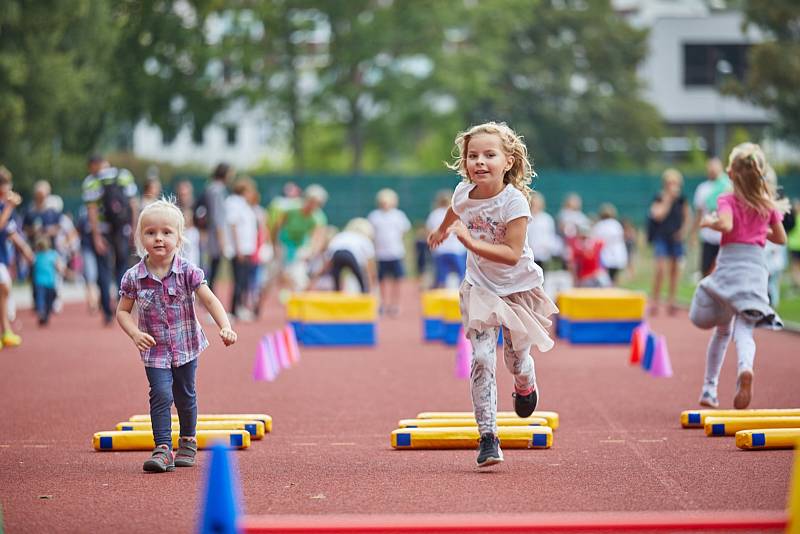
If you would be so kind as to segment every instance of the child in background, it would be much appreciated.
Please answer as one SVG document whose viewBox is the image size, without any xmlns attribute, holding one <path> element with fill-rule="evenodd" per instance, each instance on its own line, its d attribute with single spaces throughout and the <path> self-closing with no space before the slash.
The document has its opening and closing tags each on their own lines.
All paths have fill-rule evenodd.
<svg viewBox="0 0 800 534">
<path fill-rule="evenodd" d="M 445 287 L 447 279 L 450 273 L 456 273 L 459 284 L 463 281 L 466 269 L 466 247 L 453 235 L 449 235 L 431 254 L 434 264 L 435 275 L 433 288 L 441 288 Z M 435 200 L 435 207 L 427 217 L 426 226 L 428 232 L 434 232 L 441 224 L 451 204 L 452 192 L 445 190 L 437 193 Z"/>
<path fill-rule="evenodd" d="M 64 274 L 65 266 L 57 252 L 51 248 L 51 239 L 43 234 L 36 238 L 34 259 L 32 268 L 35 296 L 35 304 L 39 325 L 43 326 L 47 325 L 57 294 L 56 288 L 59 274 Z"/>
<path fill-rule="evenodd" d="M 544 196 L 540 193 L 536 191 L 531 191 L 530 200 L 531 217 L 528 223 L 527 230 L 527 242 L 533 253 L 535 262 L 544 270 L 546 265 L 552 258 L 554 253 L 559 254 L 560 241 L 556 232 L 556 226 L 554 218 L 545 211 L 546 205 Z"/>
<path fill-rule="evenodd" d="M 526 230 L 530 212 L 528 200 L 529 184 L 534 173 L 523 141 L 507 124 L 490 122 L 473 127 L 457 136 L 455 142 L 459 154 L 450 168 L 457 171 L 464 179 L 455 189 L 452 204 L 438 229 L 429 236 L 429 244 L 434 249 L 450 234 L 455 234 L 468 250 L 466 277 L 460 288 L 460 304 L 463 327 L 472 345 L 470 384 L 475 415 L 480 435 L 477 463 L 480 468 L 504 461 L 497 434 L 497 388 L 495 375 L 498 329 L 502 328 L 505 364 L 514 377 L 514 408 L 519 417 L 529 417 L 538 404 L 538 391 L 534 363 L 529 351 L 534 345 L 544 352 L 554 345 L 547 332 L 552 322 L 546 318 L 558 310 L 542 289 L 543 275 L 526 240 Z"/>
<path fill-rule="evenodd" d="M 152 202 L 141 211 L 134 237 L 137 251 L 142 260 L 123 275 L 117 312 L 118 323 L 140 351 L 150 387 L 150 411 L 155 447 L 150 458 L 144 462 L 143 469 L 149 472 L 174 471 L 175 467 L 190 467 L 195 464 L 197 411 L 195 383 L 198 355 L 209 345 L 195 314 L 194 303 L 196 294 L 220 329 L 219 334 L 223 343 L 228 346 L 236 342 L 238 336 L 232 329 L 227 315 L 221 303 L 208 287 L 203 271 L 178 253 L 184 243 L 184 216 L 173 202 L 163 199 Z M 172 455 L 171 407 L 174 401 L 181 425 L 176 456 Z M 138 326 L 130 313 L 135 303 L 138 309 Z"/>
<path fill-rule="evenodd" d="M 573 275 L 575 286 L 580 287 L 607 287 L 611 286 L 611 280 L 602 263 L 602 251 L 605 245 L 603 241 L 591 236 L 591 228 L 586 225 L 579 225 L 576 229 L 576 235 L 572 238 L 567 240 L 569 251 L 569 265 Z"/>
<path fill-rule="evenodd" d="M 347 269 L 354 275 L 358 282 L 362 293 L 368 293 L 376 278 L 375 265 L 375 249 L 373 243 L 373 227 L 366 218 L 354 218 L 345 226 L 344 230 L 333 236 L 328 245 L 326 253 L 326 262 L 322 272 L 331 274 L 335 291 L 342 291 L 342 279 L 343 270 Z"/>
<path fill-rule="evenodd" d="M 719 195 L 717 212 L 706 214 L 700 225 L 723 233 L 715 270 L 708 276 L 701 280 L 695 292 L 690 311 L 690 320 L 701 329 L 714 329 L 707 350 L 705 377 L 700 399 L 700 405 L 716 408 L 719 404 L 717 392 L 718 379 L 730 338 L 734 338 L 738 359 L 737 390 L 733 403 L 736 409 L 748 408 L 752 398 L 753 369 L 756 346 L 753 337 L 754 327 L 780 329 L 783 323 L 769 304 L 767 292 L 768 273 L 765 261 L 764 248 L 766 240 L 781 244 L 786 243 L 786 234 L 781 222 L 782 216 L 765 180 L 767 165 L 764 154 L 757 144 L 743 143 L 736 146 L 731 153 L 727 171 L 733 183 L 734 192 Z"/>
<path fill-rule="evenodd" d="M 628 261 L 628 253 L 625 240 L 624 228 L 617 218 L 617 211 L 614 205 L 609 203 L 603 203 L 599 209 L 600 220 L 593 225 L 591 234 L 594 238 L 600 240 L 603 244 L 600 256 L 602 266 L 606 269 L 612 285 L 616 284 L 617 275 L 627 267 Z"/>
<path fill-rule="evenodd" d="M 396 316 L 399 312 L 400 290 L 400 281 L 404 276 L 404 261 L 405 255 L 404 236 L 411 228 L 411 224 L 407 217 L 401 210 L 397 209 L 398 199 L 396 192 L 390 189 L 381 189 L 376 196 L 376 201 L 378 208 L 369 214 L 368 219 L 374 230 L 375 252 L 378 263 L 378 279 L 380 287 L 381 309 L 391 316 Z"/>
</svg>

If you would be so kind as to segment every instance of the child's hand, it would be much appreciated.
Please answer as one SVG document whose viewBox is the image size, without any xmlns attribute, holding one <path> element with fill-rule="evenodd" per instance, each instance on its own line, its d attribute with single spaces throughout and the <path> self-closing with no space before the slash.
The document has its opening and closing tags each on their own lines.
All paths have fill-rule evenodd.
<svg viewBox="0 0 800 534">
<path fill-rule="evenodd" d="M 428 236 L 427 241 L 429 248 L 433 249 L 439 246 L 446 236 L 446 233 L 441 231 L 437 229 Z"/>
<path fill-rule="evenodd" d="M 219 332 L 220 337 L 225 346 L 229 346 L 233 344 L 237 341 L 238 337 L 236 333 L 230 328 L 222 328 Z"/>
<path fill-rule="evenodd" d="M 465 225 L 459 220 L 458 220 L 448 229 L 448 233 L 456 236 L 464 245 L 468 244 L 472 237 Z"/>
<path fill-rule="evenodd" d="M 7 204 L 13 207 L 17 207 L 21 205 L 22 201 L 22 197 L 14 191 L 10 191 L 7 196 L 6 199 Z"/>
<path fill-rule="evenodd" d="M 145 351 L 151 348 L 156 346 L 156 342 L 154 338 L 150 335 L 145 332 L 139 330 L 131 336 L 132 340 L 140 351 Z"/>
<path fill-rule="evenodd" d="M 716 212 L 712 212 L 704 215 L 700 223 L 700 227 L 707 228 L 713 228 L 714 226 L 719 220 L 718 216 Z"/>
</svg>

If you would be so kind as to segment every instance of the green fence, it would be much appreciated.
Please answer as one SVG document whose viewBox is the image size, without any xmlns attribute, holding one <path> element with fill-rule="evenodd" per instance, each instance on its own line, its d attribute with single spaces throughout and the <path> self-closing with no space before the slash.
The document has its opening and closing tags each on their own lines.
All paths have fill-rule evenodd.
<svg viewBox="0 0 800 534">
<path fill-rule="evenodd" d="M 341 226 L 353 217 L 367 215 L 375 206 L 375 195 L 382 188 L 392 188 L 399 194 L 400 207 L 415 224 L 424 221 L 431 209 L 436 193 L 443 189 L 453 189 L 459 181 L 459 177 L 453 174 L 417 176 L 383 175 L 312 175 L 299 177 L 290 175 L 271 175 L 255 176 L 262 198 L 263 204 L 280 195 L 284 184 L 290 180 L 302 187 L 315 183 L 322 185 L 329 193 L 329 200 L 325 210 L 331 224 Z M 654 175 L 548 171 L 541 171 L 533 186 L 546 197 L 548 212 L 555 214 L 567 192 L 576 192 L 583 197 L 585 213 L 594 214 L 602 202 L 611 202 L 616 206 L 621 218 L 628 218 L 638 225 L 644 222 L 648 205 L 660 187 L 660 176 Z M 781 177 L 781 182 L 790 197 L 800 197 L 800 176 Z M 66 208 L 75 210 L 80 202 L 78 187 L 74 191 L 64 191 Z M 703 177 L 686 177 L 684 191 L 690 199 L 697 185 L 702 181 Z M 206 176 L 182 176 L 175 179 L 191 179 L 197 193 L 201 192 L 206 185 Z"/>
</svg>

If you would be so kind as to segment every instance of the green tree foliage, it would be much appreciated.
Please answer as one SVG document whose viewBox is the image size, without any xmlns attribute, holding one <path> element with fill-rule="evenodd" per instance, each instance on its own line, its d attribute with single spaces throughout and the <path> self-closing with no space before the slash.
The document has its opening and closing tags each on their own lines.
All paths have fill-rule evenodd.
<svg viewBox="0 0 800 534">
<path fill-rule="evenodd" d="M 765 34 L 765 41 L 755 45 L 750 50 L 748 75 L 744 87 L 739 87 L 739 94 L 757 104 L 775 111 L 777 115 L 777 134 L 796 141 L 800 140 L 800 71 L 800 4 L 795 0 L 747 0 L 744 7 L 746 23 L 759 27 Z"/>
</svg>

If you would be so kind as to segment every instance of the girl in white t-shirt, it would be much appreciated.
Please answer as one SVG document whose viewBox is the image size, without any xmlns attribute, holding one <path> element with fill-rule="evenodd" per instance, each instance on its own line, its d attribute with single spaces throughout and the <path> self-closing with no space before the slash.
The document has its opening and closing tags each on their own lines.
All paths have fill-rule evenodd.
<svg viewBox="0 0 800 534">
<path fill-rule="evenodd" d="M 377 208 L 368 215 L 368 219 L 374 230 L 375 253 L 378 264 L 378 279 L 380 287 L 381 309 L 391 316 L 399 314 L 400 286 L 400 281 L 405 275 L 404 263 L 405 255 L 404 235 L 411 229 L 411 224 L 406 215 L 398 208 L 398 196 L 396 192 L 387 188 L 379 191 L 376 196 Z"/>
<path fill-rule="evenodd" d="M 458 155 L 450 167 L 465 178 L 455 189 L 451 206 L 439 228 L 429 236 L 429 245 L 434 249 L 450 234 L 455 234 L 468 250 L 466 278 L 460 289 L 460 306 L 464 330 L 472 345 L 472 355 L 470 379 L 473 405 L 480 435 L 477 463 L 482 467 L 502 462 L 503 458 L 497 437 L 497 397 L 495 373 L 498 329 L 502 327 L 505 363 L 515 380 L 515 412 L 521 417 L 529 417 L 537 407 L 538 393 L 534 363 L 529 351 L 534 345 L 542 351 L 549 351 L 554 345 L 547 332 L 552 323 L 547 317 L 558 310 L 543 290 L 543 275 L 526 240 L 526 232 L 530 211 L 528 202 L 529 184 L 534 173 L 528 158 L 527 149 L 519 136 L 504 123 L 489 122 L 460 133 L 455 140 Z"/>
</svg>

